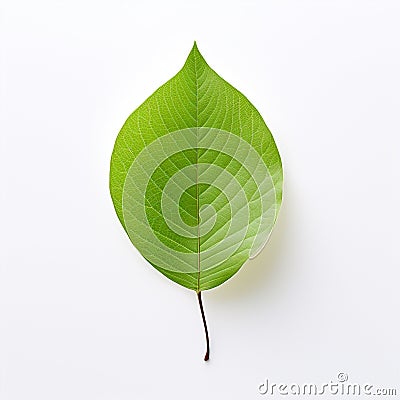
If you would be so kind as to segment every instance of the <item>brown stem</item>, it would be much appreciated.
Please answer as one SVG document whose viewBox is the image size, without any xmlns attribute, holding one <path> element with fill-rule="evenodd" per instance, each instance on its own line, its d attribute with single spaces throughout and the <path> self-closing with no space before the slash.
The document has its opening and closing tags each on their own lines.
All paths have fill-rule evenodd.
<svg viewBox="0 0 400 400">
<path fill-rule="evenodd" d="M 208 361 L 210 352 L 209 343 L 209 338 L 207 325 L 201 296 L 201 292 L 200 290 L 197 294 L 199 304 L 203 322 L 205 332 L 206 342 L 206 352 L 204 357 L 204 361 Z"/>
</svg>

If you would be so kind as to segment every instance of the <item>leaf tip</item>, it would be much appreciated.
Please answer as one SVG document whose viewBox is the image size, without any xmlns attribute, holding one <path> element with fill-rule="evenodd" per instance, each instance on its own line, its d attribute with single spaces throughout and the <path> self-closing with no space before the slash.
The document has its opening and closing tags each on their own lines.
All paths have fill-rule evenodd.
<svg viewBox="0 0 400 400">
<path fill-rule="evenodd" d="M 188 56 L 186 61 L 186 65 L 190 65 L 194 63 L 197 63 L 198 66 L 204 65 L 205 67 L 207 64 L 204 58 L 200 52 L 198 48 L 197 43 L 198 42 L 194 41 L 192 48 Z"/>
<path fill-rule="evenodd" d="M 197 44 L 197 43 L 198 42 L 194 41 L 190 54 L 191 55 L 196 53 L 200 54 Z"/>
</svg>

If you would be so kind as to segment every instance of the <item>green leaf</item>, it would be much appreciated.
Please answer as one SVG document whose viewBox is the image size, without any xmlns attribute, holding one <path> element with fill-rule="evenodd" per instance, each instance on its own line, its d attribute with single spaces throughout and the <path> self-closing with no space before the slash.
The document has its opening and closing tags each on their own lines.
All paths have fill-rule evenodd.
<svg viewBox="0 0 400 400">
<path fill-rule="evenodd" d="M 213 71 L 204 60 L 195 43 L 182 69 L 170 80 L 153 93 L 142 105 L 129 116 L 116 139 L 110 167 L 110 191 L 117 215 L 132 242 L 149 263 L 166 276 L 181 285 L 196 291 L 206 335 L 207 347 L 205 361 L 209 356 L 209 339 L 201 295 L 202 291 L 216 287 L 234 275 L 247 260 L 256 256 L 266 243 L 274 225 L 281 205 L 283 176 L 280 157 L 272 136 L 261 116 L 247 98 Z"/>
<path fill-rule="evenodd" d="M 198 292 L 218 286 L 236 273 L 247 260 L 256 256 L 266 243 L 276 220 L 281 203 L 283 174 L 280 156 L 272 136 L 260 114 L 244 95 L 229 84 L 210 68 L 200 53 L 195 43 L 182 69 L 170 80 L 153 93 L 146 101 L 129 116 L 117 137 L 111 160 L 110 179 L 110 191 L 117 215 L 131 241 L 145 258 L 158 270 L 173 281 Z"/>
</svg>

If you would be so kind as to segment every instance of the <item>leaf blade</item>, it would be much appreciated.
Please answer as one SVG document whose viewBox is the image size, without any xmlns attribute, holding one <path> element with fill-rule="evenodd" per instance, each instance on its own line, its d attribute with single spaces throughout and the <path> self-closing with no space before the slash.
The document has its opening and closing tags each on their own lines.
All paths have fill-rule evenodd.
<svg viewBox="0 0 400 400">
<path fill-rule="evenodd" d="M 167 277 L 188 288 L 198 291 L 213 288 L 233 276 L 251 255 L 252 247 L 262 248 L 275 222 L 282 199 L 282 183 L 283 177 L 280 156 L 271 133 L 259 113 L 247 98 L 212 70 L 201 55 L 195 43 L 182 69 L 173 78 L 163 85 L 136 110 L 129 117 L 118 135 L 111 160 L 110 177 L 110 191 L 118 217 L 133 243 L 150 263 Z M 178 204 L 177 189 L 186 195 L 183 204 Z M 141 196 L 145 192 L 148 206 L 140 208 Z M 197 220 L 197 238 L 196 227 L 186 224 L 191 218 Z M 143 233 L 147 223 L 152 224 L 147 236 Z M 237 228 L 239 219 L 244 226 Z M 195 208 L 191 197 L 197 199 Z M 169 162 L 160 167 L 165 159 Z M 188 194 L 195 186 L 195 192 Z"/>
</svg>

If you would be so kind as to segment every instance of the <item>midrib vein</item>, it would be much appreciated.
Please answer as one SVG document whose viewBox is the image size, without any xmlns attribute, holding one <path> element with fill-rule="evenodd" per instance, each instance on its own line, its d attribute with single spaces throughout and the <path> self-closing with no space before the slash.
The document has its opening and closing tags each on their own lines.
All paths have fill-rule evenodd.
<svg viewBox="0 0 400 400">
<path fill-rule="evenodd" d="M 198 168 L 198 134 L 199 130 L 198 129 L 198 85 L 197 62 L 197 54 L 195 51 L 194 56 L 194 61 L 195 83 L 196 84 L 195 101 L 196 113 L 195 118 L 196 140 L 196 204 L 197 226 L 197 254 L 198 252 L 197 263 L 198 270 L 197 277 L 197 292 L 201 291 L 200 290 L 200 274 L 201 270 L 200 267 L 200 227 L 199 204 L 199 188 L 198 179 L 199 175 Z"/>
</svg>

